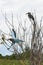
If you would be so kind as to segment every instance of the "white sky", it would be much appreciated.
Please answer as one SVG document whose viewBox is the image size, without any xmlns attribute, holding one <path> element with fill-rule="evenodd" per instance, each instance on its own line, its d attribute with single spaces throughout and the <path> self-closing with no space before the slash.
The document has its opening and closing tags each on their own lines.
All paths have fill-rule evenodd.
<svg viewBox="0 0 43 65">
<path fill-rule="evenodd" d="M 43 16 L 43 0 L 0 0 L 0 23 L 2 26 L 1 20 L 2 22 L 5 21 L 1 13 L 1 9 L 2 10 L 4 14 L 6 12 L 9 16 L 9 13 L 13 12 L 16 16 L 16 14 L 20 15 L 24 14 L 29 11 L 33 11 L 32 12 L 35 10 L 36 11 L 37 19 L 41 20 L 39 19 L 42 19 L 39 17 Z M 1 47 L 0 45 L 0 53 L 3 55 L 9 54 L 8 50 L 6 54 L 6 50 L 3 46 Z M 10 16 L 11 16 L 11 15 L 10 14 Z M 0 25 L 0 27 L 1 27 L 1 26 Z M 3 26 L 2 27 L 3 29 Z M 2 50 L 2 48 L 3 48 L 3 49 Z M 10 54 L 11 54 L 11 53 L 10 52 Z"/>
</svg>

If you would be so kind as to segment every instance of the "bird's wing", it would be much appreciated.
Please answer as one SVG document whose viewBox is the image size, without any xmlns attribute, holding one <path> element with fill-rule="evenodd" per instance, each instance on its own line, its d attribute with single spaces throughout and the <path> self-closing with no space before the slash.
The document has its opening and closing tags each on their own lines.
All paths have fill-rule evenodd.
<svg viewBox="0 0 43 65">
<path fill-rule="evenodd" d="M 12 31 L 16 39 L 16 32 L 13 28 Z"/>
<path fill-rule="evenodd" d="M 11 34 L 12 38 L 16 38 L 16 31 L 15 33 L 12 29 Z"/>
</svg>

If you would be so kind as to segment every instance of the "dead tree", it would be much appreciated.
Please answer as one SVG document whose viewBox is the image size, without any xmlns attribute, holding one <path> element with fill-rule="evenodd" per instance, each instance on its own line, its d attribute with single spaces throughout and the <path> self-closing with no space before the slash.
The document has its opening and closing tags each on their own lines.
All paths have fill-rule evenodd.
<svg viewBox="0 0 43 65">
<path fill-rule="evenodd" d="M 41 26 L 41 22 L 43 21 L 40 21 L 40 28 L 38 24 L 38 23 L 35 19 L 35 18 L 31 13 L 30 11 L 28 14 L 27 12 L 28 16 L 28 19 L 29 17 L 31 24 L 32 22 L 33 29 L 31 42 L 31 46 L 30 57 L 30 65 L 41 65 L 41 61 L 42 49 L 42 38 L 41 33 L 42 35 L 41 31 L 42 27 Z"/>
</svg>

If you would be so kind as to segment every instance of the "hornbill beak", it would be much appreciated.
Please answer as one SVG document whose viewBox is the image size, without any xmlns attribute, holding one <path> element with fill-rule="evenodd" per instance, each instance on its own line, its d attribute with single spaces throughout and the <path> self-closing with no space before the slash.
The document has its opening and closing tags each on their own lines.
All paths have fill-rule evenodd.
<svg viewBox="0 0 43 65">
<path fill-rule="evenodd" d="M 27 13 L 25 14 L 32 14 L 29 12 Z"/>
</svg>

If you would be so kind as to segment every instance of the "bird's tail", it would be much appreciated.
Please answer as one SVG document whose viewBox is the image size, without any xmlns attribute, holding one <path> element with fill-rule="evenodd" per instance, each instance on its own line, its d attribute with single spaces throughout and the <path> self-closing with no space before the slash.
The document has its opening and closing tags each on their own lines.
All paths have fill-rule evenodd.
<svg viewBox="0 0 43 65">
<path fill-rule="evenodd" d="M 26 41 L 20 40 L 21 42 L 25 42 Z"/>
</svg>

